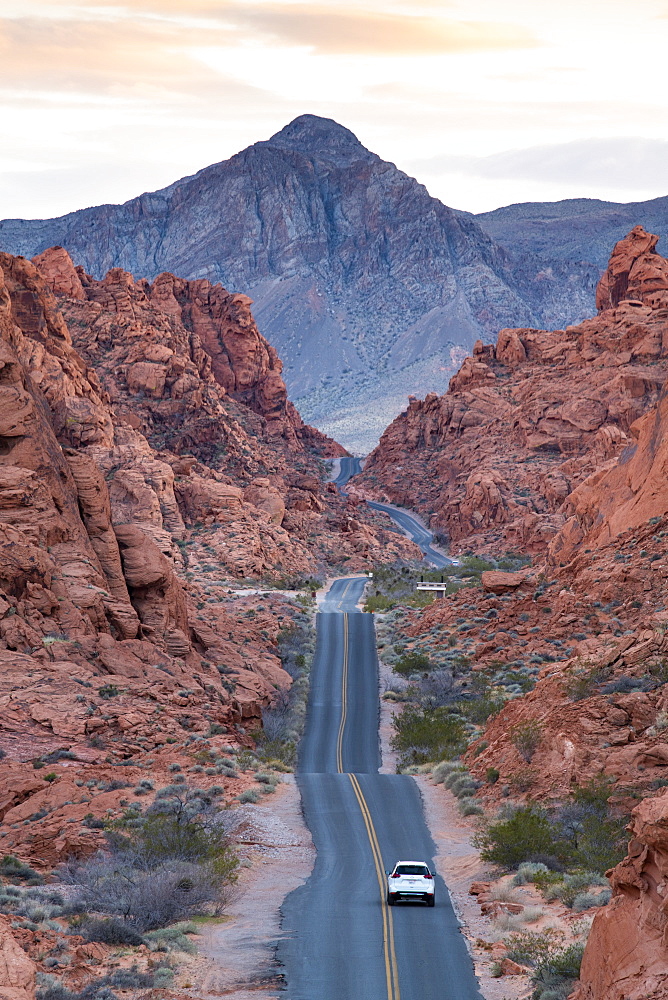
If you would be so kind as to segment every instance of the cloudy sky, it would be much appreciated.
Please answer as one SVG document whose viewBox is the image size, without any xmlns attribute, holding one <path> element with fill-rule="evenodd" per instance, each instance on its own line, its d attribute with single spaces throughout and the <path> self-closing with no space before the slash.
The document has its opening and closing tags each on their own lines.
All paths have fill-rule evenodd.
<svg viewBox="0 0 668 1000">
<path fill-rule="evenodd" d="M 47 217 L 93 204 L 121 201 L 167 184 L 271 135 L 304 112 L 332 117 L 353 130 L 368 147 L 420 179 L 432 193 L 453 207 L 482 212 L 512 202 L 586 196 L 627 202 L 668 194 L 668 119 L 662 73 L 668 44 L 668 0 L 415 0 L 411 3 L 388 0 L 121 0 L 2 0 L 0 7 L 0 217 Z"/>
</svg>

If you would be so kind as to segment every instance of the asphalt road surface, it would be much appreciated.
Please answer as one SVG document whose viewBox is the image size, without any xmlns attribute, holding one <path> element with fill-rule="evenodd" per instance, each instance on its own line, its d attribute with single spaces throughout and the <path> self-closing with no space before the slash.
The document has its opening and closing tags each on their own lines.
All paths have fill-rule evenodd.
<svg viewBox="0 0 668 1000">
<path fill-rule="evenodd" d="M 367 501 L 368 505 L 374 509 L 386 512 L 410 539 L 418 545 L 423 553 L 425 560 L 437 568 L 442 568 L 449 565 L 454 561 L 433 545 L 433 533 L 414 516 L 402 509 L 394 506 L 373 501 Z M 339 458 L 337 477 L 332 480 L 337 486 L 341 492 L 345 492 L 344 488 L 349 479 L 361 471 L 361 458 Z"/>
<path fill-rule="evenodd" d="M 470 959 L 443 880 L 436 877 L 436 906 L 432 909 L 421 903 L 386 904 L 385 872 L 399 859 L 426 861 L 433 868 L 434 845 L 426 826 L 418 787 L 410 776 L 379 774 L 378 678 L 373 615 L 354 610 L 365 580 L 337 580 L 318 618 L 318 643 L 313 666 L 306 728 L 300 751 L 298 778 L 305 816 L 318 852 L 314 870 L 307 883 L 289 895 L 283 905 L 283 936 L 277 952 L 285 973 L 289 1000 L 482 1000 Z"/>
</svg>

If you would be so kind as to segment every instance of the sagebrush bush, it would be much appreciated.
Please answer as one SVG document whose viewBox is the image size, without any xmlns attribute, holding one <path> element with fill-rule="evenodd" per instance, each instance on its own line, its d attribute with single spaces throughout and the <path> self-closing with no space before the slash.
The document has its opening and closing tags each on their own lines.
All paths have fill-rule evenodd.
<svg viewBox="0 0 668 1000">
<path fill-rule="evenodd" d="M 474 798 L 461 798 L 458 805 L 459 812 L 464 816 L 483 815 L 484 811 L 480 804 Z"/>
<path fill-rule="evenodd" d="M 86 941 L 103 943 L 113 945 L 128 945 L 137 946 L 144 943 L 144 938 L 135 928 L 123 920 L 115 918 L 88 918 L 78 926 L 77 931 L 83 936 Z"/>
<path fill-rule="evenodd" d="M 217 810 L 212 798 L 204 791 L 179 785 L 164 790 L 142 817 L 139 802 L 125 813 L 124 827 L 107 833 L 108 850 L 80 863 L 75 861 L 63 867 L 62 878 L 77 888 L 72 903 L 84 911 L 116 916 L 140 933 L 162 927 L 201 911 L 207 905 L 222 905 L 224 887 L 235 881 L 238 861 L 230 846 L 224 830 L 217 822 Z"/>
<path fill-rule="evenodd" d="M 510 738 L 511 742 L 523 759 L 530 763 L 542 739 L 542 725 L 536 720 L 532 719 L 523 723 L 519 723 L 512 727 L 510 733 Z"/>
<path fill-rule="evenodd" d="M 605 905 L 611 900 L 611 889 L 605 889 L 599 893 L 584 892 L 577 894 L 574 899 L 572 905 L 572 909 L 576 912 L 582 912 L 588 909 Z"/>
<path fill-rule="evenodd" d="M 248 803 L 257 803 L 260 798 L 260 792 L 258 789 L 250 788 L 240 793 L 237 797 L 238 801 L 243 804 Z"/>
<path fill-rule="evenodd" d="M 537 862 L 524 862 L 519 865 L 518 870 L 513 879 L 514 886 L 521 886 L 534 881 L 535 876 L 546 873 L 550 870 L 543 863 Z"/>
<path fill-rule="evenodd" d="M 449 775 L 456 771 L 460 772 L 464 770 L 463 765 L 452 761 L 440 761 L 432 770 L 432 780 L 436 783 L 443 783 Z"/>
</svg>

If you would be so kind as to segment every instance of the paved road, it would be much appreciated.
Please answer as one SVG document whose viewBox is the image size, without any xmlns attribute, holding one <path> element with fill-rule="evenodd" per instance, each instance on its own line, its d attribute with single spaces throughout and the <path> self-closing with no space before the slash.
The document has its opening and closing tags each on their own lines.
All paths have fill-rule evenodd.
<svg viewBox="0 0 668 1000">
<path fill-rule="evenodd" d="M 415 516 L 404 510 L 395 506 L 372 501 L 366 501 L 374 509 L 386 512 L 410 539 L 418 545 L 423 553 L 425 560 L 437 568 L 442 568 L 451 564 L 454 561 L 433 545 L 433 534 Z M 342 493 L 349 479 L 361 471 L 361 458 L 340 458 L 337 475 L 333 481 Z"/>
<path fill-rule="evenodd" d="M 318 853 L 314 870 L 307 883 L 288 896 L 282 907 L 284 935 L 277 954 L 284 967 L 289 1000 L 481 1000 L 472 965 L 443 881 L 436 877 L 436 906 L 432 909 L 420 904 L 386 905 L 384 871 L 401 858 L 426 860 L 431 865 L 435 849 L 424 820 L 418 785 L 408 776 L 379 774 L 378 683 L 373 616 L 353 610 L 365 581 L 336 581 L 325 610 L 318 616 L 318 641 L 312 676 L 306 729 L 300 752 L 298 779 L 305 815 Z"/>
</svg>

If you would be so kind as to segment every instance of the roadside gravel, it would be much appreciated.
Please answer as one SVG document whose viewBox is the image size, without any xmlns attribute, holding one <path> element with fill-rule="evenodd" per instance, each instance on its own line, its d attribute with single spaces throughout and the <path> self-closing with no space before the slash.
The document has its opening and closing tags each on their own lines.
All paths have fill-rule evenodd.
<svg viewBox="0 0 668 1000">
<path fill-rule="evenodd" d="M 293 775 L 285 775 L 275 794 L 261 805 L 244 805 L 235 810 L 230 832 L 242 860 L 253 866 L 241 868 L 241 876 L 223 922 L 206 925 L 200 947 L 202 954 L 195 967 L 191 964 L 187 969 L 189 978 L 198 980 L 198 986 L 189 992 L 192 997 L 224 996 L 234 1000 L 252 1000 L 278 998 L 284 985 L 280 968 L 275 961 L 275 948 L 281 934 L 279 908 L 284 898 L 307 879 L 313 867 L 315 853 L 309 832 L 302 817 L 300 796 Z"/>
</svg>

